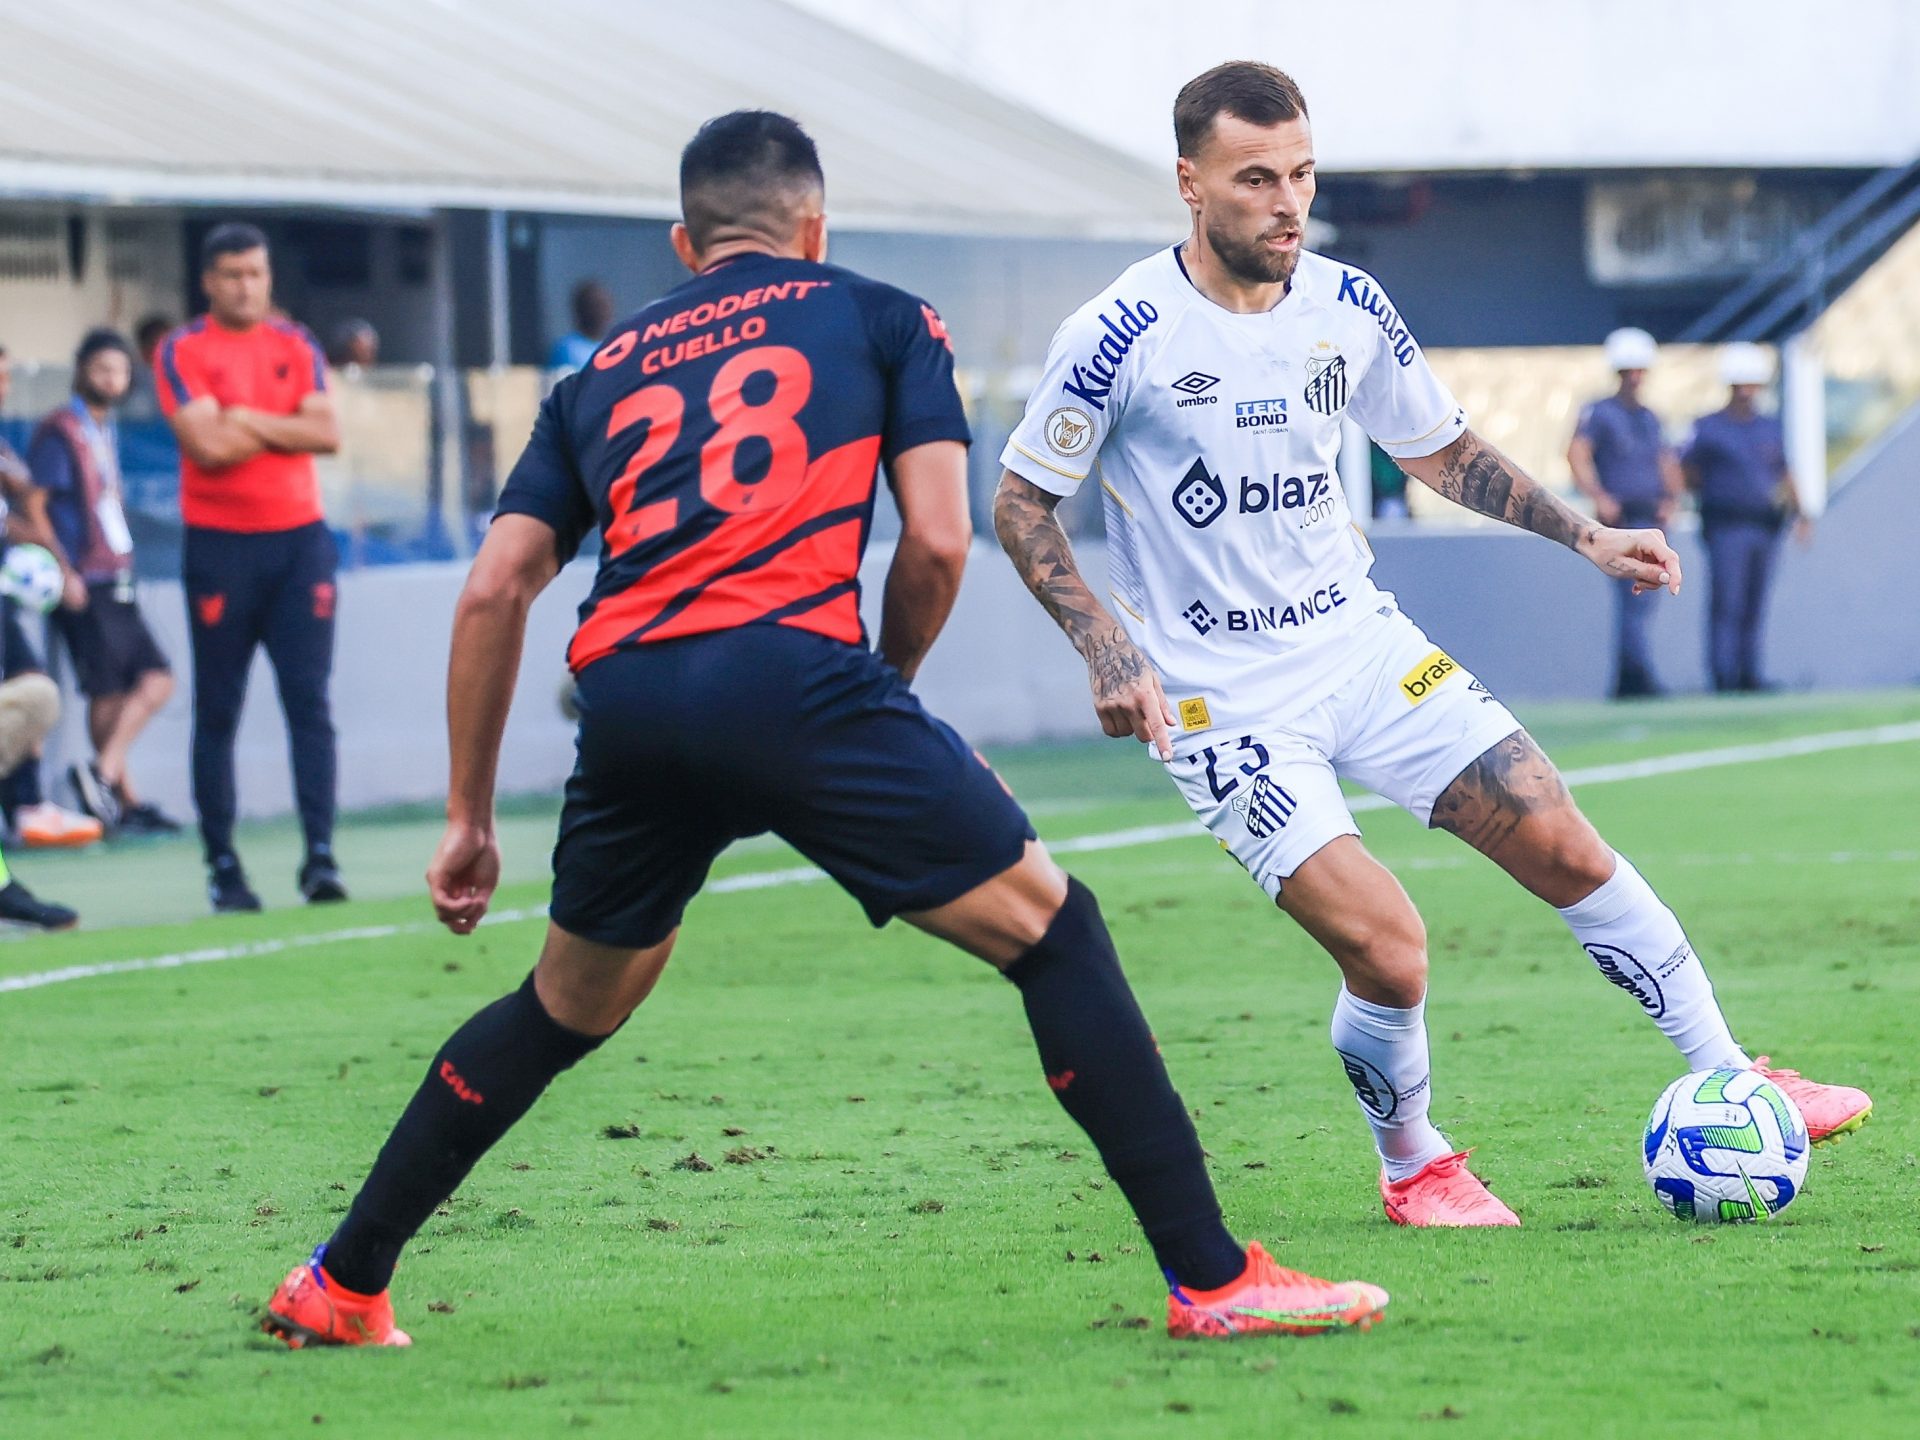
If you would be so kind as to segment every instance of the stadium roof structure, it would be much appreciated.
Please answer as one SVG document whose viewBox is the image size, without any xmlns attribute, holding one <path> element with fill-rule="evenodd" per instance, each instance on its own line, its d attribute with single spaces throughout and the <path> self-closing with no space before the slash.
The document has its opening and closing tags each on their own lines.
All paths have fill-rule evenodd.
<svg viewBox="0 0 1920 1440">
<path fill-rule="evenodd" d="M 702 119 L 736 108 L 767 107 L 796 115 L 821 144 L 832 221 L 849 228 L 1101 238 L 1164 233 L 1181 212 L 1168 178 L 1143 161 L 778 0 L 204 0 L 97 0 L 77 9 L 31 0 L 0 0 L 0 195 L 124 202 L 315 204 L 418 211 L 451 206 L 659 217 L 676 215 L 677 152 Z"/>
</svg>

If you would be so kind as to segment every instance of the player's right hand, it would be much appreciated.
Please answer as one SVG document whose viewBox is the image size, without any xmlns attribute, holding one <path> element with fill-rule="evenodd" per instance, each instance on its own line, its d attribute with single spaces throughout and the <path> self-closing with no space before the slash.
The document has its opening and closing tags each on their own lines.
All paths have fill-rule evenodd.
<svg viewBox="0 0 1920 1440">
<path fill-rule="evenodd" d="M 450 821 L 425 875 L 437 918 L 456 935 L 470 934 L 485 915 L 500 875 L 500 852 L 494 833 L 468 824 Z"/>
<path fill-rule="evenodd" d="M 1117 631 L 1088 650 L 1087 658 L 1090 687 L 1104 733 L 1113 738 L 1131 737 L 1154 745 L 1162 762 L 1172 760 L 1171 728 L 1176 718 L 1153 667 L 1123 631 Z"/>
</svg>

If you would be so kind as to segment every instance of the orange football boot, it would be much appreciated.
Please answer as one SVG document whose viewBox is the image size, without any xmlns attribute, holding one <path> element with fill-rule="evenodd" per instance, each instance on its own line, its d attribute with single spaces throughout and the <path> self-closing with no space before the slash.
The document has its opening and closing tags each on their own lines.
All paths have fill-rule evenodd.
<svg viewBox="0 0 1920 1440">
<path fill-rule="evenodd" d="M 359 1345 L 410 1346 L 411 1338 L 395 1326 L 389 1291 L 370 1296 L 347 1291 L 326 1274 L 323 1265 L 324 1245 L 316 1249 L 308 1261 L 295 1268 L 273 1294 L 261 1328 L 296 1349 L 309 1345 Z"/>
<path fill-rule="evenodd" d="M 1396 1224 L 1414 1227 L 1480 1227 L 1519 1226 L 1519 1219 L 1466 1165 L 1469 1150 L 1435 1159 L 1408 1179 L 1393 1183 L 1382 1170 L 1380 1188 L 1385 1215 Z"/>
<path fill-rule="evenodd" d="M 1806 1122 L 1811 1143 L 1817 1144 L 1840 1138 L 1861 1128 L 1871 1116 L 1872 1100 L 1866 1093 L 1856 1088 L 1809 1081 L 1794 1070 L 1771 1068 L 1769 1056 L 1760 1056 L 1753 1062 L 1753 1069 L 1773 1083 L 1795 1103 Z"/>
<path fill-rule="evenodd" d="M 1257 1241 L 1246 1246 L 1247 1264 L 1241 1276 L 1219 1289 L 1208 1291 L 1187 1290 L 1175 1284 L 1168 1298 L 1168 1334 L 1174 1338 L 1223 1338 L 1255 1334 L 1315 1335 L 1341 1330 L 1369 1328 L 1389 1304 L 1388 1292 L 1376 1286 L 1356 1281 L 1333 1283 L 1280 1267 Z"/>
</svg>

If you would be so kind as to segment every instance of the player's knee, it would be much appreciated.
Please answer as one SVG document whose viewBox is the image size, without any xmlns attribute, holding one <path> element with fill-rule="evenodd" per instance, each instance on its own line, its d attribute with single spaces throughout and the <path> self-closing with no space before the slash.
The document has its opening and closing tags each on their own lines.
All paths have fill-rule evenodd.
<svg viewBox="0 0 1920 1440">
<path fill-rule="evenodd" d="M 175 689 L 175 681 L 172 671 L 163 669 L 145 672 L 140 678 L 139 688 L 152 707 L 157 708 L 171 699 Z"/>
<path fill-rule="evenodd" d="M 4 697 L 13 725 L 21 732 L 20 742 L 27 750 L 37 747 L 57 724 L 60 713 L 60 693 L 57 684 L 44 673 L 28 671 L 0 684 L 0 695 Z"/>
<path fill-rule="evenodd" d="M 1575 903 L 1596 891 L 1611 878 L 1616 864 L 1614 852 L 1583 817 L 1575 812 L 1534 845 L 1530 886 L 1540 897 L 1561 908 Z"/>
<path fill-rule="evenodd" d="M 1079 881 L 1059 871 L 1064 897 L 1035 913 L 1047 915 L 1036 934 L 1013 959 L 999 966 L 1017 985 L 1023 976 L 1058 959 L 1118 968 L 1117 957 L 1110 933 L 1094 893 Z"/>
<path fill-rule="evenodd" d="M 1335 956 L 1352 989 L 1377 1002 L 1405 1007 L 1417 1004 L 1426 992 L 1428 971 L 1427 938 L 1423 921 L 1410 905 L 1403 910 L 1367 918 L 1353 927 L 1334 948 Z"/>
</svg>

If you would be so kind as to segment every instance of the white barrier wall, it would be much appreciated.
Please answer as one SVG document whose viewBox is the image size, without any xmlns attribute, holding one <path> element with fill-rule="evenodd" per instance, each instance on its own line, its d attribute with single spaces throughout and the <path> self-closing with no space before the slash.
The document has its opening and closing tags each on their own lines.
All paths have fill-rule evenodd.
<svg viewBox="0 0 1920 1440">
<path fill-rule="evenodd" d="M 453 608 L 466 571 L 459 565 L 420 565 L 351 571 L 341 574 L 333 692 L 342 808 L 438 799 L 446 790 L 444 683 Z M 996 548 L 982 542 L 968 574 L 954 627 L 936 649 L 922 678 L 922 692 L 935 710 L 984 743 L 1071 734 L 1083 716 L 1084 684 L 1077 659 L 1027 595 Z M 534 606 L 500 767 L 501 794 L 558 792 L 572 765 L 572 726 L 559 712 L 558 695 L 565 677 L 564 652 L 592 571 L 584 561 L 568 568 Z M 177 582 L 147 582 L 140 587 L 143 609 L 179 678 L 176 694 L 136 747 L 132 768 L 143 793 L 183 817 L 189 814 L 190 675 L 184 602 Z M 237 746 L 240 808 L 244 816 L 286 814 L 293 806 L 284 729 L 269 667 L 263 653 L 256 658 Z M 47 759 L 50 782 L 84 749 L 82 704 L 67 681 L 66 710 Z M 876 627 L 881 587 L 891 550 L 876 544 L 866 567 L 869 624 Z"/>
<path fill-rule="evenodd" d="M 1602 698 L 1610 677 L 1611 592 L 1598 572 L 1557 546 L 1505 529 L 1375 534 L 1376 580 L 1442 645 L 1508 700 Z M 1793 688 L 1827 689 L 1920 684 L 1920 570 L 1907 555 L 1916 512 L 1910 477 L 1920 471 L 1920 414 L 1885 436 L 1831 510 L 1811 548 L 1786 547 L 1774 598 L 1768 655 L 1770 675 Z M 445 793 L 443 684 L 452 610 L 465 572 L 457 565 L 369 569 L 342 575 L 334 691 L 343 807 L 431 800 Z M 1082 666 L 990 540 L 981 539 L 952 619 L 917 685 L 929 707 L 980 745 L 1098 736 Z M 500 771 L 501 793 L 557 792 L 572 764 L 572 728 L 557 709 L 564 650 L 591 570 L 583 562 L 570 567 L 534 607 Z M 142 787 L 168 808 L 187 815 L 189 720 L 184 608 L 177 583 L 143 585 L 143 604 L 183 683 L 134 753 Z M 257 660 L 239 743 L 240 801 L 245 815 L 280 814 L 292 808 L 285 738 L 265 658 Z M 1688 581 L 1680 598 L 1651 598 L 1656 667 L 1669 687 L 1702 688 L 1708 576 L 1698 536 L 1675 535 Z M 865 567 L 869 624 L 875 626 L 889 548 L 876 544 Z M 77 702 L 64 718 L 49 775 L 72 754 L 82 732 Z M 1099 590 L 1105 562 L 1101 545 L 1081 544 L 1082 564 Z"/>
</svg>

